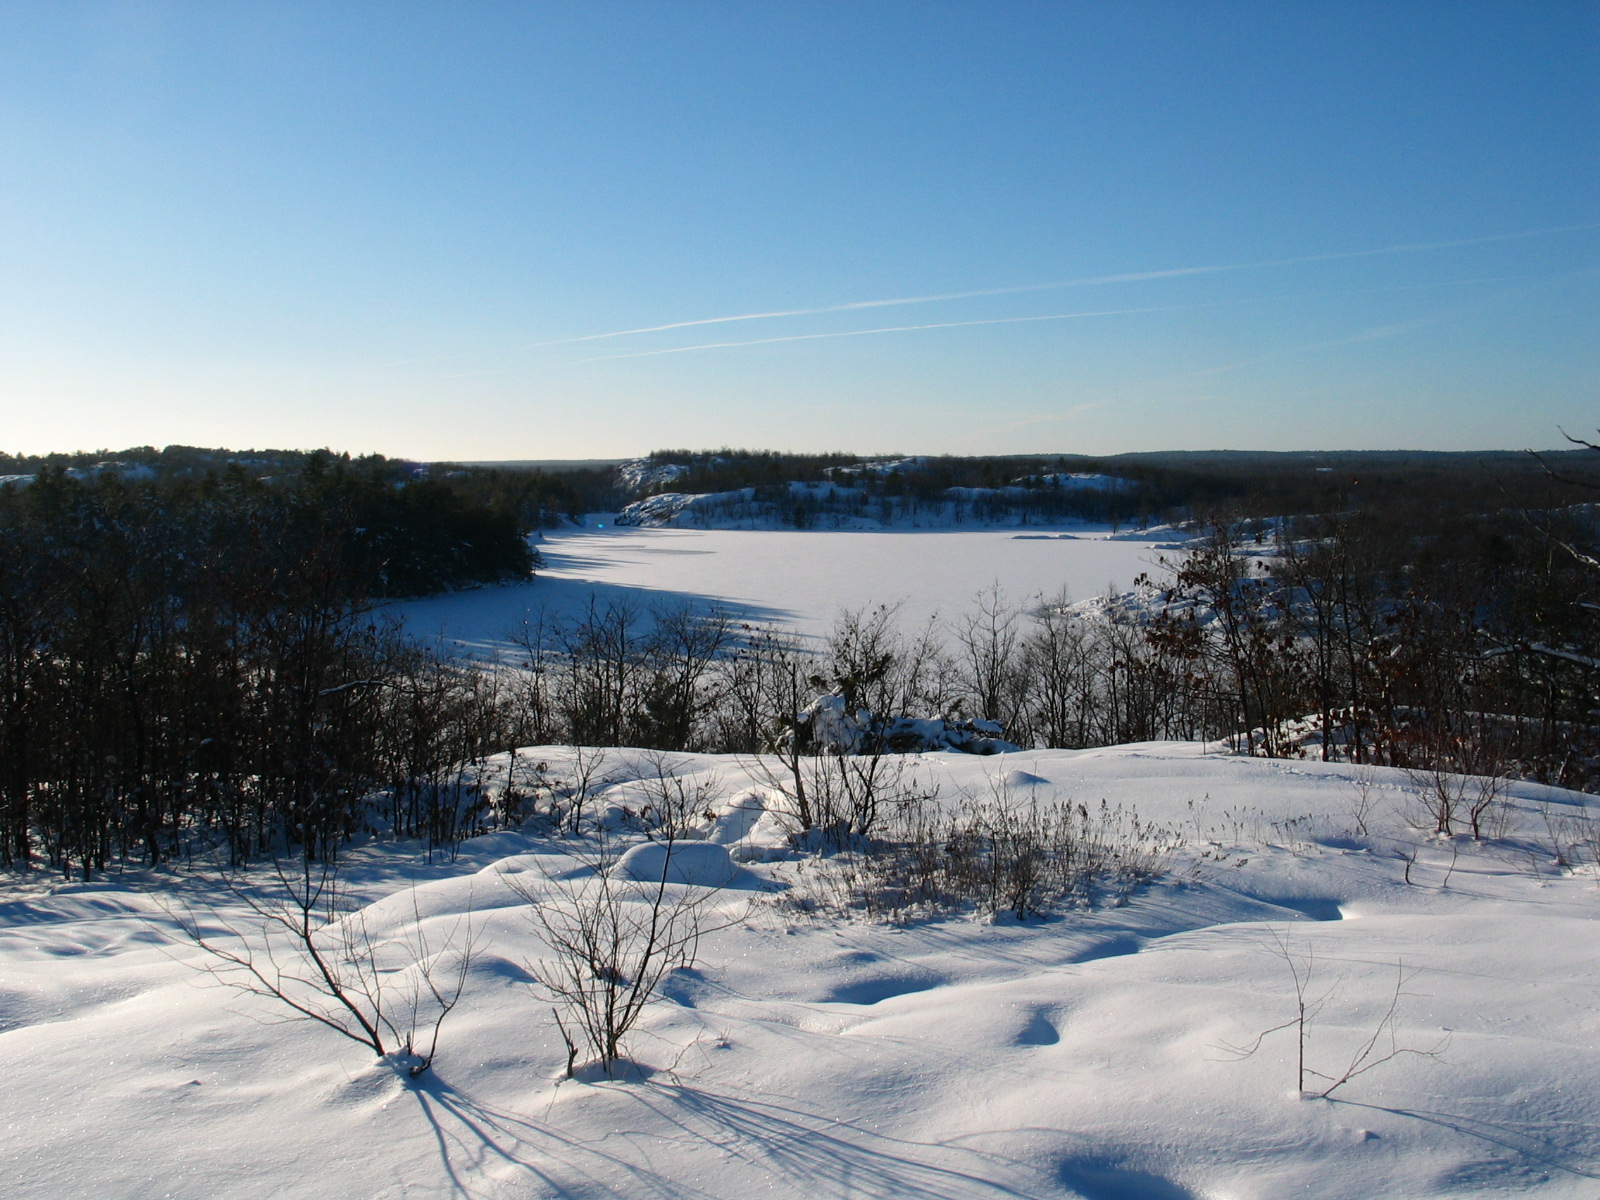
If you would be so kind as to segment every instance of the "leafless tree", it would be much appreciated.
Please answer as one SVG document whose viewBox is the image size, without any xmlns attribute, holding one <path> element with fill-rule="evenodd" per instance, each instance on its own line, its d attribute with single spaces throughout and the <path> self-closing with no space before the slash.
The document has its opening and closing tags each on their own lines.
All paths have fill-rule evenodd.
<svg viewBox="0 0 1600 1200">
<path fill-rule="evenodd" d="M 970 715 L 986 720 L 999 722 L 1008 730 L 1014 725 L 1026 689 L 1019 670 L 1022 610 L 1008 600 L 999 582 L 995 582 L 975 596 L 973 607 L 956 622 L 953 629 L 958 667 L 958 679 L 965 697 L 971 700 L 974 710 Z"/>
<path fill-rule="evenodd" d="M 1407 975 L 1402 963 L 1396 963 L 1396 981 L 1385 1009 L 1367 1036 L 1358 1044 L 1341 1070 L 1331 1074 L 1318 1071 L 1308 1065 L 1307 1056 L 1313 1028 L 1336 985 L 1314 995 L 1315 958 L 1312 949 L 1297 953 L 1286 934 L 1270 929 L 1270 950 L 1284 961 L 1293 980 L 1294 1014 L 1288 1021 L 1263 1031 L 1242 1046 L 1224 1043 L 1219 1047 L 1230 1059 L 1239 1060 L 1253 1056 L 1272 1034 L 1292 1029 L 1296 1037 L 1296 1083 L 1301 1094 L 1326 1098 L 1352 1080 L 1401 1057 L 1413 1056 L 1439 1061 L 1450 1043 L 1449 1033 L 1427 1049 L 1401 1044 L 1397 1026 L 1401 999 L 1409 994 L 1403 988 L 1415 974 Z"/>
</svg>

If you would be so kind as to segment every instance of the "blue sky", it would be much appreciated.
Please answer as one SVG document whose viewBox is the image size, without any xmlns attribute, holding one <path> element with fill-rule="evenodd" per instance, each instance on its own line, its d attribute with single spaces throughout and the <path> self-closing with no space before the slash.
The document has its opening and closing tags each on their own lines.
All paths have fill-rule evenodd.
<svg viewBox="0 0 1600 1200">
<path fill-rule="evenodd" d="M 421 458 L 611 457 L 672 445 L 981 453 L 1220 448 L 1547 447 L 1600 421 L 1600 4 L 1577 3 L 822 3 L 0 3 L 0 449 L 28 452 L 148 444 L 339 447 Z"/>
</svg>

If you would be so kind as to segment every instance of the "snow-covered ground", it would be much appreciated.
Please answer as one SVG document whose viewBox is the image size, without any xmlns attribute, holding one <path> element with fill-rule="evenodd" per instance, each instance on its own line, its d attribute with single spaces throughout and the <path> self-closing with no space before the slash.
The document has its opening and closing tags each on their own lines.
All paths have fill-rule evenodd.
<svg viewBox="0 0 1600 1200">
<path fill-rule="evenodd" d="M 441 636 L 483 651 L 505 643 L 506 634 L 532 614 L 573 612 L 594 597 L 602 602 L 626 596 L 642 604 L 719 601 L 750 621 L 779 622 L 806 633 L 825 632 L 841 608 L 901 603 L 901 618 L 912 629 L 936 614 L 956 616 L 970 607 L 976 594 L 998 581 L 1016 602 L 1067 591 L 1074 602 L 1129 588 L 1139 572 L 1158 572 L 1157 557 L 1176 554 L 1173 530 L 1113 535 L 1106 529 L 857 532 L 696 530 L 614 526 L 603 517 L 592 517 L 590 527 L 548 534 L 538 546 L 548 565 L 529 583 L 455 593 L 396 605 L 411 631 L 422 637 Z"/>
<path fill-rule="evenodd" d="M 169 920 L 127 877 L 86 886 L 9 881 L 0 909 L 0 1041 L 7 1065 L 0 1095 L 0 1191 L 19 1200 L 121 1197 L 938 1197 L 1075 1197 L 1110 1200 L 1533 1196 L 1590 1200 L 1600 1193 L 1600 894 L 1593 871 L 1558 866 L 1549 831 L 1595 829 L 1593 798 L 1517 784 L 1504 837 L 1488 845 L 1417 834 L 1416 785 L 1400 772 L 1231 757 L 1171 744 L 979 757 L 926 755 L 917 768 L 949 804 L 1009 776 L 1037 797 L 1130 806 L 1182 839 L 1166 876 L 1127 902 L 1021 924 L 961 916 L 897 927 L 803 911 L 815 863 L 761 860 L 782 847 L 770 817 L 750 828 L 739 877 L 713 901 L 739 921 L 705 938 L 695 968 L 675 972 L 630 1045 L 644 1079 L 558 1083 L 565 1057 L 548 1011 L 527 982 L 543 951 L 525 903 L 505 885 L 506 872 L 551 892 L 569 869 L 562 842 L 505 832 L 469 842 L 455 864 L 416 866 L 406 847 L 370 846 L 351 852 L 348 870 L 379 936 L 420 921 L 437 936 L 470 908 L 484 938 L 466 998 L 448 1022 L 434 1072 L 411 1084 L 350 1041 L 206 980 Z M 1394 1048 L 1444 1048 L 1437 1059 L 1405 1055 L 1353 1079 L 1330 1099 L 1301 1098 L 1290 1029 L 1267 1035 L 1251 1057 L 1229 1052 L 1295 1016 L 1292 964 L 1313 968 L 1307 1066 L 1336 1076 L 1384 1020 L 1403 963 Z M 760 780 L 733 758 L 674 757 L 722 811 L 761 793 Z M 609 752 L 616 775 L 651 771 L 638 753 Z M 559 749 L 529 752 L 561 773 Z"/>
</svg>

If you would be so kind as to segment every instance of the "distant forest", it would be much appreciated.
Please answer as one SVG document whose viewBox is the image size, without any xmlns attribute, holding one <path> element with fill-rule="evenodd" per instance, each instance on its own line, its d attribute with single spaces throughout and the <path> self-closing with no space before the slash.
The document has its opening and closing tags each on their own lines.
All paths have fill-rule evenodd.
<svg viewBox="0 0 1600 1200">
<path fill-rule="evenodd" d="M 415 711 L 470 677 L 416 648 L 366 611 L 374 601 L 529 576 L 537 561 L 525 535 L 543 503 L 570 500 L 570 491 L 535 478 L 499 482 L 493 472 L 470 477 L 470 489 L 406 463 L 319 452 L 230 452 L 176 448 L 5 460 L 0 511 L 0 862 L 27 863 L 40 851 L 58 868 L 74 862 L 86 874 L 138 848 L 151 863 L 167 858 L 184 828 L 220 830 L 238 857 L 276 840 L 326 852 L 352 833 L 351 804 L 383 778 L 415 778 Z"/>
<path fill-rule="evenodd" d="M 1058 455 L 971 457 L 785 453 L 724 448 L 716 450 L 665 449 L 649 454 L 630 499 L 667 492 L 718 493 L 750 488 L 780 504 L 783 489 L 794 483 L 847 485 L 873 500 L 889 497 L 929 504 L 945 499 L 955 488 L 967 493 L 993 492 L 987 511 L 997 516 L 1009 509 L 1050 509 L 1051 480 L 1073 475 L 1103 475 L 1126 486 L 1089 495 L 1062 490 L 1053 505 L 1061 515 L 1140 523 L 1202 521 L 1217 513 L 1256 517 L 1415 507 L 1476 513 L 1511 507 L 1549 508 L 1593 498 L 1583 487 L 1600 481 L 1593 454 L 1579 448 L 1535 455 L 1525 451 L 1457 452 L 1369 451 L 1331 452 L 1162 452 L 1110 456 Z"/>
<path fill-rule="evenodd" d="M 259 495 L 310 496 L 301 486 L 329 476 L 346 493 L 365 489 L 370 500 L 375 488 L 392 487 L 405 496 L 404 505 L 420 511 L 453 505 L 460 511 L 481 510 L 525 531 L 552 526 L 616 506 L 620 498 L 612 468 L 579 467 L 558 470 L 420 463 L 374 455 L 356 457 L 331 451 L 227 450 L 173 445 L 162 449 L 150 447 L 30 456 L 0 454 L 0 488 L 8 481 L 24 486 L 37 476 L 84 480 L 116 479 L 147 492 L 181 497 L 194 488 L 249 484 Z"/>
</svg>

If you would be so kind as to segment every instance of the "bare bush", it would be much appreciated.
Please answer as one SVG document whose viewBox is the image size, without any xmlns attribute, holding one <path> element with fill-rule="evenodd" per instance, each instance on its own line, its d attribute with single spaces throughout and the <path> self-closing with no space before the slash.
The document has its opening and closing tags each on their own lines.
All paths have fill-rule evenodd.
<svg viewBox="0 0 1600 1200">
<path fill-rule="evenodd" d="M 1600 868 L 1600 813 L 1586 805 L 1560 812 L 1551 804 L 1546 802 L 1539 805 L 1539 811 L 1546 835 L 1546 848 L 1557 870 L 1578 871 L 1588 868 Z"/>
<path fill-rule="evenodd" d="M 860 754 L 801 754 L 787 748 L 775 757 L 754 758 L 744 765 L 776 802 L 771 809 L 788 822 L 794 842 L 814 850 L 842 850 L 871 837 L 885 813 L 899 817 L 937 795 L 937 786 L 926 787 L 918 780 L 912 756 L 887 752 L 879 748 Z"/>
<path fill-rule="evenodd" d="M 1467 814 L 1472 835 L 1475 840 L 1496 839 L 1503 836 L 1509 816 L 1508 779 L 1499 775 L 1480 775 L 1471 777 L 1467 799 Z"/>
<path fill-rule="evenodd" d="M 1466 822 L 1475 841 L 1502 836 L 1508 815 L 1508 780 L 1502 775 L 1468 775 L 1453 769 L 1447 762 L 1440 761 L 1429 767 L 1409 770 L 1408 774 L 1416 788 L 1416 810 L 1412 823 L 1421 826 L 1431 826 L 1432 832 L 1442 837 L 1453 836 L 1459 823 Z"/>
<path fill-rule="evenodd" d="M 202 909 L 166 907 L 188 939 L 209 957 L 197 967 L 222 985 L 271 1000 L 289 1011 L 285 1019 L 314 1021 L 372 1050 L 379 1058 L 390 1057 L 412 1078 L 428 1070 L 436 1054 L 442 1023 L 461 1000 L 477 947 L 470 905 L 439 939 L 429 938 L 414 886 L 411 892 L 412 922 L 401 937 L 384 936 L 371 927 L 366 909 L 345 888 L 335 863 L 301 859 L 291 866 L 276 860 L 271 875 L 253 882 L 240 874 L 224 874 L 222 882 L 239 915 L 211 906 Z"/>
<path fill-rule="evenodd" d="M 585 817 L 588 801 L 596 794 L 617 781 L 617 777 L 607 769 L 607 750 L 573 745 L 568 748 L 568 770 L 562 774 L 566 777 L 552 776 L 548 780 L 550 822 L 553 828 L 570 834 L 578 833 Z"/>
<path fill-rule="evenodd" d="M 550 1003 L 567 1052 L 566 1075 L 573 1078 L 583 1054 L 611 1079 L 625 1056 L 625 1042 L 672 970 L 694 965 L 702 936 L 736 921 L 715 909 L 721 894 L 716 888 L 670 883 L 673 853 L 681 843 L 666 841 L 660 879 L 630 879 L 620 868 L 620 847 L 603 829 L 574 854 L 583 868 L 576 876 L 556 875 L 541 865 L 541 882 L 502 872 L 506 885 L 527 903 L 529 916 L 549 950 L 546 957 L 531 966 L 540 992 Z"/>
<path fill-rule="evenodd" d="M 1358 766 L 1352 776 L 1356 794 L 1351 803 L 1350 812 L 1353 833 L 1361 837 L 1370 836 L 1370 825 L 1375 814 L 1377 782 L 1372 767 L 1363 764 Z"/>
<path fill-rule="evenodd" d="M 828 907 L 860 910 L 892 921 L 966 910 L 1022 920 L 1044 916 L 1062 907 L 1124 903 L 1135 890 L 1163 874 L 1177 841 L 1174 835 L 1104 802 L 1096 809 L 1062 800 L 1042 800 L 1030 790 L 1025 796 L 995 780 L 987 797 L 964 797 L 946 808 L 935 803 L 934 793 L 906 790 L 878 836 L 853 843 L 826 865 L 819 863 L 810 870 L 813 897 Z"/>
<path fill-rule="evenodd" d="M 666 753 L 652 752 L 644 755 L 638 782 L 647 800 L 637 815 L 647 837 L 671 843 L 691 835 L 702 826 L 715 818 L 715 808 L 722 791 L 720 778 L 714 773 L 683 776 Z"/>
</svg>

